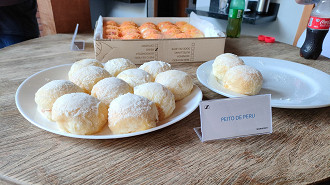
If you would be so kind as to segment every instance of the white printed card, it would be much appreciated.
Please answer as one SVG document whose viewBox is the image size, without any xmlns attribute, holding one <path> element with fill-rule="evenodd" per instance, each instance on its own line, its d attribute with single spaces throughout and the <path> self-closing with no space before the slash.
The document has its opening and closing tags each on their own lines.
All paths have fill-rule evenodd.
<svg viewBox="0 0 330 185">
<path fill-rule="evenodd" d="M 248 136 L 254 135 L 267 134 L 272 133 L 272 116 L 271 107 L 270 103 L 271 95 L 265 95 L 247 96 L 241 97 L 202 101 L 199 106 L 200 111 L 201 123 L 201 128 L 195 128 L 196 133 L 200 138 L 202 142 L 212 140 L 221 139 L 225 139 Z"/>
</svg>

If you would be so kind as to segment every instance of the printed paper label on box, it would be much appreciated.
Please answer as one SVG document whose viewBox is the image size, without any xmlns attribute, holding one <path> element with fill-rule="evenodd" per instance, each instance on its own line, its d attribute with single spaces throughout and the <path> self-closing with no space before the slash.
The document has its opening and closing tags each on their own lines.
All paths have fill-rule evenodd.
<svg viewBox="0 0 330 185">
<path fill-rule="evenodd" d="M 271 97 L 269 94 L 266 95 L 247 96 L 243 97 L 222 99 L 203 101 L 199 105 L 201 120 L 201 129 L 196 128 L 195 131 L 199 136 L 202 142 L 212 140 L 221 139 L 225 139 L 248 136 L 272 133 L 272 115 L 270 101 Z"/>
</svg>

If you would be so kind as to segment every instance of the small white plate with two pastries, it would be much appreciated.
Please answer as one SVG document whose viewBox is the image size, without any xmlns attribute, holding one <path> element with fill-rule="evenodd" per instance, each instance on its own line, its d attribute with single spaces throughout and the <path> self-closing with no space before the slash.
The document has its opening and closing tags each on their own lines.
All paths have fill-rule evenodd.
<svg viewBox="0 0 330 185">
<path fill-rule="evenodd" d="M 311 108 L 317 108 L 330 106 L 330 75 L 319 70 L 305 65 L 289 61 L 271 58 L 259 57 L 240 57 L 244 62 L 245 64 L 253 67 L 260 71 L 263 77 L 263 84 L 259 94 L 271 94 L 271 106 L 279 108 L 306 109 Z M 202 64 L 197 70 L 196 74 L 198 79 L 204 86 L 217 93 L 227 97 L 240 97 L 244 95 L 236 93 L 225 88 L 217 81 L 215 76 L 212 73 L 212 65 L 215 60 L 211 60 Z"/>
</svg>

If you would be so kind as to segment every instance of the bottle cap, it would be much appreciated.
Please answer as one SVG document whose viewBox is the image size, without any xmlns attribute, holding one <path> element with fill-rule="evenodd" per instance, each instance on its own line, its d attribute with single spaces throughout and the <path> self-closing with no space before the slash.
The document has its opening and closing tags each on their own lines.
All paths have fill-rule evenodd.
<svg viewBox="0 0 330 185">
<path fill-rule="evenodd" d="M 275 42 L 275 38 L 273 37 L 267 37 L 269 36 L 265 37 L 265 42 L 268 43 L 274 43 Z"/>
</svg>

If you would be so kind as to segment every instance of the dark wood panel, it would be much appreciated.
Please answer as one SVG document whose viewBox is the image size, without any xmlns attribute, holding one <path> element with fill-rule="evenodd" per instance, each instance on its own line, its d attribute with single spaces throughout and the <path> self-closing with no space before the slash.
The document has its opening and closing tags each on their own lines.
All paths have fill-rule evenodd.
<svg viewBox="0 0 330 185">
<path fill-rule="evenodd" d="M 89 0 L 52 0 L 52 5 L 54 17 L 55 24 L 57 33 L 73 33 L 75 29 L 77 23 L 79 23 L 79 32 L 92 32 L 91 21 L 89 4 Z"/>
<path fill-rule="evenodd" d="M 42 29 L 42 36 L 47 35 L 59 33 L 73 33 L 77 24 L 79 24 L 79 33 L 87 33 L 92 32 L 91 19 L 89 1 L 90 0 L 38 0 L 38 6 L 40 17 L 40 21 Z"/>
</svg>

